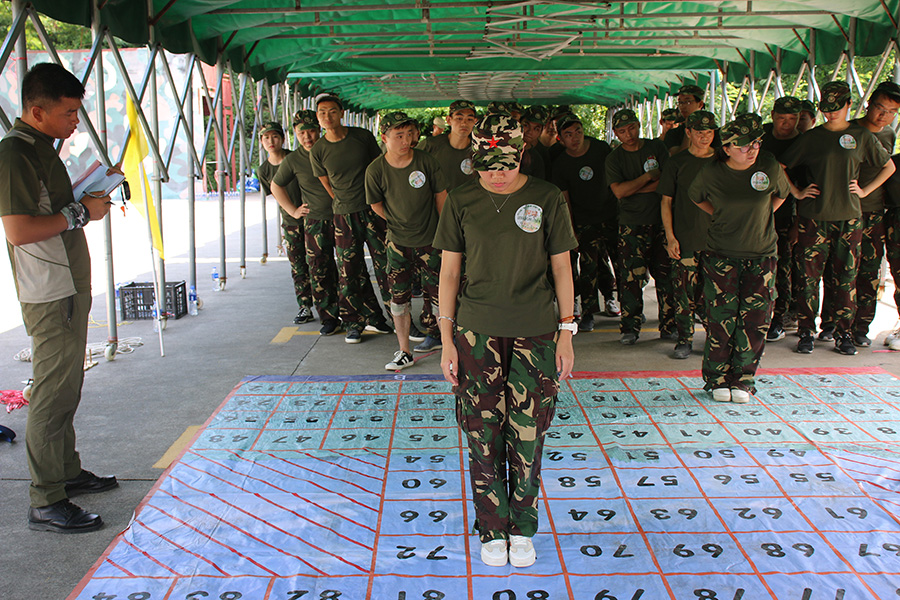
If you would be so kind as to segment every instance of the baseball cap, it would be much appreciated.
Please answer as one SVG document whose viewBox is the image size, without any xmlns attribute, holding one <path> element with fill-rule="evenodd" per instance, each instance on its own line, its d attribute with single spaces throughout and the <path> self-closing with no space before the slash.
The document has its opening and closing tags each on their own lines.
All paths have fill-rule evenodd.
<svg viewBox="0 0 900 600">
<path fill-rule="evenodd" d="M 612 127 L 614 130 L 620 127 L 634 123 L 639 123 L 639 119 L 633 110 L 625 108 L 617 111 L 612 118 Z"/>
<path fill-rule="evenodd" d="M 842 109 L 847 103 L 851 96 L 851 90 L 848 82 L 838 80 L 828 82 L 822 86 L 821 91 L 822 97 L 818 107 L 821 112 L 833 112 Z"/>
<path fill-rule="evenodd" d="M 464 110 L 472 110 L 477 116 L 477 111 L 475 106 L 473 102 L 466 100 L 460 99 L 451 103 L 448 111 L 450 116 L 457 112 Z"/>
<path fill-rule="evenodd" d="M 801 106 L 802 102 L 800 99 L 793 96 L 786 95 L 775 100 L 772 110 L 772 112 L 779 114 L 799 114 L 801 111 Z"/>
<path fill-rule="evenodd" d="M 731 144 L 737 146 L 745 146 L 762 137 L 764 133 L 762 125 L 762 118 L 758 115 L 754 113 L 744 113 L 739 115 L 732 121 L 723 126 L 720 131 L 721 135 L 721 140 L 723 145 Z"/>
<path fill-rule="evenodd" d="M 801 100 L 801 108 L 800 112 L 810 112 L 814 116 L 816 115 L 817 111 L 814 103 L 809 100 Z"/>
<path fill-rule="evenodd" d="M 446 128 L 447 124 L 444 118 L 440 116 L 433 118 L 432 124 L 437 126 L 441 128 Z"/>
<path fill-rule="evenodd" d="M 577 115 L 573 113 L 567 113 L 560 116 L 557 120 L 557 131 L 561 132 L 568 127 L 574 124 L 581 124 L 581 122 Z"/>
<path fill-rule="evenodd" d="M 336 95 L 329 93 L 324 94 L 320 95 L 316 98 L 316 107 L 323 102 L 329 101 L 336 103 L 341 110 L 345 109 L 342 102 Z"/>
<path fill-rule="evenodd" d="M 549 111 L 544 107 L 539 105 L 535 105 L 525 109 L 519 121 L 526 121 L 543 125 L 545 124 L 549 117 Z"/>
<path fill-rule="evenodd" d="M 299 127 L 300 130 L 309 130 L 313 129 L 318 130 L 320 127 L 315 112 L 311 110 L 299 110 L 293 115 L 292 124 L 295 129 Z"/>
<path fill-rule="evenodd" d="M 685 126 L 690 129 L 697 130 L 709 130 L 717 128 L 716 120 L 715 116 L 712 112 L 704 110 L 697 110 L 687 117 Z"/>
<path fill-rule="evenodd" d="M 399 111 L 394 111 L 383 116 L 380 121 L 379 131 L 383 134 L 394 128 L 402 125 L 411 124 L 418 125 L 414 119 L 408 116 L 405 112 Z"/>
<path fill-rule="evenodd" d="M 697 85 L 689 84 L 683 86 L 678 90 L 677 95 L 688 94 L 692 95 L 696 97 L 698 101 L 703 101 L 705 95 L 705 91 Z"/>
<path fill-rule="evenodd" d="M 524 146 L 524 140 L 521 127 L 518 122 L 509 115 L 499 114 L 487 114 L 477 124 L 472 133 L 473 169 L 480 171 L 511 170 L 519 166 Z"/>
<path fill-rule="evenodd" d="M 668 108 L 663 110 L 661 114 L 661 120 L 668 121 L 673 121 L 677 122 L 681 115 L 679 110 L 675 108 Z"/>
<path fill-rule="evenodd" d="M 500 114 L 511 115 L 511 112 L 509 104 L 505 102 L 493 101 L 487 106 L 486 113 L 493 114 Z"/>
<path fill-rule="evenodd" d="M 275 121 L 268 121 L 263 124 L 260 130 L 259 136 L 261 136 L 268 132 L 273 131 L 279 134 L 282 138 L 285 137 L 284 130 L 282 126 L 279 122 Z"/>
</svg>

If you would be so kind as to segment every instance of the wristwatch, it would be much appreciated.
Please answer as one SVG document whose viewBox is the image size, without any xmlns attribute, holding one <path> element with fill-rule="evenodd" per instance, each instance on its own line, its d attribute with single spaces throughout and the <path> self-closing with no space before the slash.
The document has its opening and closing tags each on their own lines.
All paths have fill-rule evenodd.
<svg viewBox="0 0 900 600">
<path fill-rule="evenodd" d="M 566 323 L 559 323 L 558 328 L 560 330 L 569 330 L 574 337 L 578 333 L 578 324 L 574 322 L 568 322 Z"/>
</svg>

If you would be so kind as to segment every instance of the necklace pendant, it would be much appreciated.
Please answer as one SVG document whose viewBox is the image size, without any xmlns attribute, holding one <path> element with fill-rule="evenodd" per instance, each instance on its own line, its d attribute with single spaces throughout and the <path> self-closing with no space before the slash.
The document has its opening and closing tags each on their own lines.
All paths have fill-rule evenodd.
<svg viewBox="0 0 900 600">
<path fill-rule="evenodd" d="M 499 214 L 500 212 L 500 208 L 497 208 L 496 212 Z"/>
</svg>

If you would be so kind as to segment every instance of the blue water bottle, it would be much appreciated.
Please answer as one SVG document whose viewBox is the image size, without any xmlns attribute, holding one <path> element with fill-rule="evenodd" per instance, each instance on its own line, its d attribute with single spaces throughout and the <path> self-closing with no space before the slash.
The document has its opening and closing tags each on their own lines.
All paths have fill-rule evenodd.
<svg viewBox="0 0 900 600">
<path fill-rule="evenodd" d="M 213 267 L 211 276 L 213 283 L 213 291 L 220 291 L 219 273 L 218 272 L 217 267 Z"/>
</svg>

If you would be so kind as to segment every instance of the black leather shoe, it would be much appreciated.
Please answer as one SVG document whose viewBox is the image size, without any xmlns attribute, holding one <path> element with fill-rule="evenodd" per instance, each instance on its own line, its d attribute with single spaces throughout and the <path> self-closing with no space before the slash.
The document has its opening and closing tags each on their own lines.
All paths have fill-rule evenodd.
<svg viewBox="0 0 900 600">
<path fill-rule="evenodd" d="M 80 494 L 99 493 L 117 487 L 118 483 L 115 476 L 103 477 L 98 476 L 91 472 L 82 470 L 78 477 L 65 482 L 65 488 L 68 497 L 73 497 Z"/>
<path fill-rule="evenodd" d="M 49 531 L 59 533 L 79 533 L 93 531 L 99 529 L 103 524 L 101 517 L 96 514 L 88 513 L 67 499 L 63 499 L 53 504 L 44 507 L 30 508 L 28 518 L 28 527 L 33 530 L 40 531 Z"/>
</svg>

